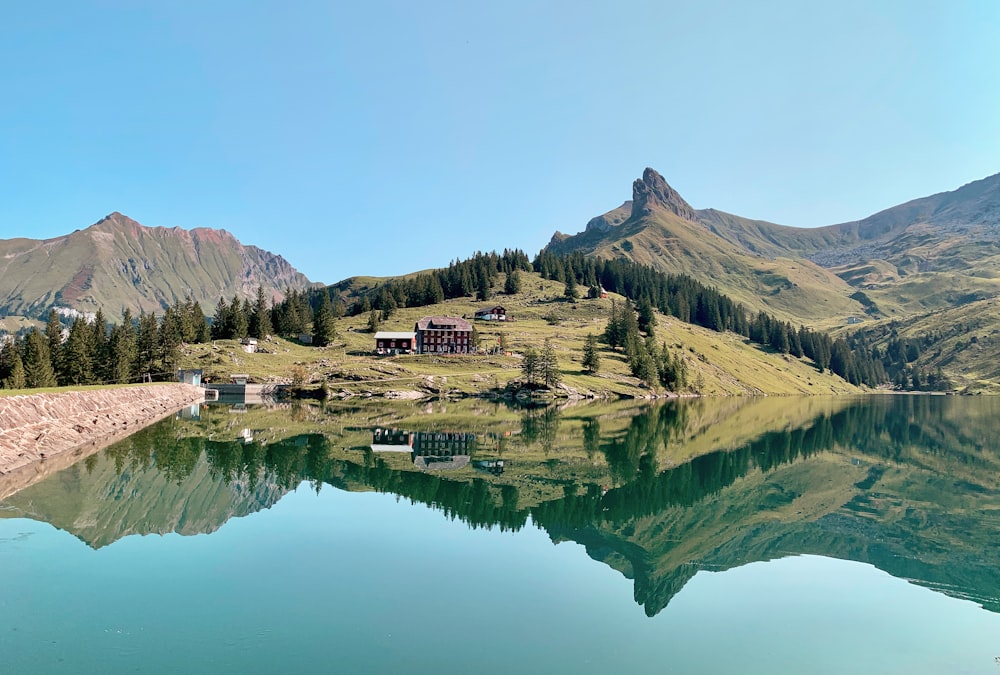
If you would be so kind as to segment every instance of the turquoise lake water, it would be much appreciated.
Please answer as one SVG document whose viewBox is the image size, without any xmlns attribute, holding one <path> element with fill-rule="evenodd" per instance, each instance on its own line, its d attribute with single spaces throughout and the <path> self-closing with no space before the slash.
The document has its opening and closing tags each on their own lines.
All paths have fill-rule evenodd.
<svg viewBox="0 0 1000 675">
<path fill-rule="evenodd" d="M 721 413 L 709 402 L 609 410 L 578 407 L 555 413 L 450 408 L 447 414 L 414 407 L 247 410 L 202 407 L 166 421 L 0 502 L 0 673 L 382 672 L 386 673 L 1000 673 L 1000 502 L 997 404 L 991 400 L 888 397 L 802 408 L 753 402 Z M 758 422 L 755 431 L 724 421 L 740 414 Z"/>
</svg>

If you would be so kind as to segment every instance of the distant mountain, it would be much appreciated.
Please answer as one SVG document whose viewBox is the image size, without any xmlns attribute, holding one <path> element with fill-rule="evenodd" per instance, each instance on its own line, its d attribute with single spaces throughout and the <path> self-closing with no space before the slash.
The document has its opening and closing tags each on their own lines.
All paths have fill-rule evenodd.
<svg viewBox="0 0 1000 675">
<path fill-rule="evenodd" d="M 713 209 L 695 210 L 655 171 L 648 168 L 634 184 L 632 200 L 590 221 L 583 232 L 570 236 L 557 232 L 547 248 L 555 252 L 579 251 L 604 257 L 624 257 L 671 272 L 687 273 L 756 308 L 798 321 L 837 320 L 852 314 L 894 318 L 906 318 L 998 296 L 1000 284 L 995 272 L 1000 266 L 1000 173 L 947 192 L 909 201 L 860 220 L 817 228 L 797 228 L 742 217 Z"/>
<path fill-rule="evenodd" d="M 117 317 L 124 308 L 157 312 L 188 295 L 199 302 L 209 315 L 220 297 L 253 297 L 258 286 L 279 297 L 286 288 L 302 289 L 312 284 L 279 255 L 241 243 L 226 230 L 146 227 L 116 212 L 85 229 L 47 240 L 18 239 L 0 240 L 0 315 L 17 315 L 41 318 L 53 307 L 92 313 L 101 307 L 109 318 Z"/>
<path fill-rule="evenodd" d="M 748 220 L 730 226 L 731 236 L 722 236 L 702 217 L 706 212 L 695 210 L 654 169 L 646 168 L 641 179 L 634 181 L 632 200 L 590 221 L 582 233 L 571 236 L 556 232 L 546 249 L 556 253 L 580 252 L 605 258 L 624 257 L 670 273 L 685 274 L 717 287 L 726 294 L 756 310 L 763 310 L 787 320 L 812 322 L 833 317 L 862 313 L 864 308 L 851 297 L 851 287 L 836 275 L 801 256 L 782 251 L 783 245 L 773 242 L 763 250 L 753 242 L 758 238 L 766 241 L 774 237 L 769 231 L 795 230 L 761 222 L 758 228 L 767 231 L 766 235 L 758 235 Z M 741 239 L 740 226 L 755 234 Z"/>
</svg>

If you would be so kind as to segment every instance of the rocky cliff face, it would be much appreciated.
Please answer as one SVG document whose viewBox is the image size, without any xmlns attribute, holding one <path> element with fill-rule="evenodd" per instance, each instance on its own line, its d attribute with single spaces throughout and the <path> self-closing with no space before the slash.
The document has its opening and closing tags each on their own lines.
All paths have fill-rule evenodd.
<svg viewBox="0 0 1000 675">
<path fill-rule="evenodd" d="M 698 216 L 696 212 L 665 180 L 660 174 L 651 168 L 646 168 L 641 179 L 634 181 L 631 217 L 636 218 L 651 215 L 656 209 L 663 209 L 669 211 L 682 218 L 692 221 L 698 221 Z"/>
</svg>

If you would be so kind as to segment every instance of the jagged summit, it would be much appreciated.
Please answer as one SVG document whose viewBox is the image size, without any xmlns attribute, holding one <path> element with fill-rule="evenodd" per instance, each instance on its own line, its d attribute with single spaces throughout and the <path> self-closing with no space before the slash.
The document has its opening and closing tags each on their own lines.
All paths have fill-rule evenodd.
<svg viewBox="0 0 1000 675">
<path fill-rule="evenodd" d="M 658 208 L 666 209 L 685 220 L 698 221 L 697 213 L 666 181 L 658 172 L 648 166 L 644 171 L 641 179 L 634 181 L 631 217 L 636 218 L 649 215 Z"/>
</svg>

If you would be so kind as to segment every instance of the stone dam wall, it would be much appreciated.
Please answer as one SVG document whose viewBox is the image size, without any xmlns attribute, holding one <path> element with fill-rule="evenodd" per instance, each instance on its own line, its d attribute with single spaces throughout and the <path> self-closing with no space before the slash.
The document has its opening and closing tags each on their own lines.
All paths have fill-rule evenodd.
<svg viewBox="0 0 1000 675">
<path fill-rule="evenodd" d="M 66 467 L 86 456 L 184 407 L 204 400 L 204 391 L 201 387 L 179 384 L 156 384 L 108 389 L 13 396 L 0 396 L 0 499 L 32 483 L 41 476 Z"/>
</svg>

